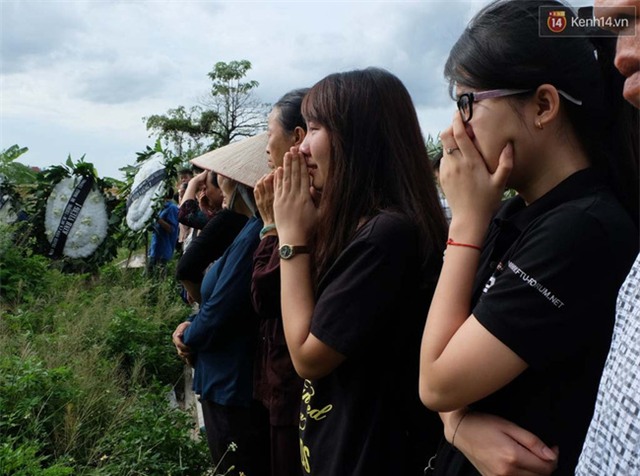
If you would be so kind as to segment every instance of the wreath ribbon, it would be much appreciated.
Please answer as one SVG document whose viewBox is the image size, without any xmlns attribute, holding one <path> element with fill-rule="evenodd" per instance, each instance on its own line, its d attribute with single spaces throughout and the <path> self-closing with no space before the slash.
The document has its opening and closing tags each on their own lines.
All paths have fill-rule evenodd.
<svg viewBox="0 0 640 476">
<path fill-rule="evenodd" d="M 76 186 L 63 212 L 60 222 L 51 242 L 51 245 L 48 254 L 51 257 L 59 257 L 62 253 L 69 233 L 78 216 L 88 194 L 91 189 L 94 182 L 94 178 L 90 176 L 84 176 Z"/>
<path fill-rule="evenodd" d="M 166 171 L 164 169 L 160 169 L 155 172 L 148 177 L 139 184 L 132 192 L 127 199 L 127 210 L 133 202 L 162 180 L 163 180 L 166 175 Z"/>
</svg>

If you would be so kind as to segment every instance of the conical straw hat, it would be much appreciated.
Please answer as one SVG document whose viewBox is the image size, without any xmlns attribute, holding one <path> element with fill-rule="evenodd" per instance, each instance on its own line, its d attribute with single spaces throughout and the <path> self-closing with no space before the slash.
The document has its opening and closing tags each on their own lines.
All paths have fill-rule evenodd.
<svg viewBox="0 0 640 476">
<path fill-rule="evenodd" d="M 268 139 L 266 132 L 227 145 L 206 153 L 189 161 L 198 167 L 213 171 L 253 188 L 258 179 L 270 172 L 266 150 Z"/>
</svg>

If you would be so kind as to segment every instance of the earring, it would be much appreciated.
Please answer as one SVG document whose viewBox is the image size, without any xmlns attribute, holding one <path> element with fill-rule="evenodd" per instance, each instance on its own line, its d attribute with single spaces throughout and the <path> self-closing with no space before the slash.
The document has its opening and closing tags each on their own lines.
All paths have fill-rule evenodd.
<svg viewBox="0 0 640 476">
<path fill-rule="evenodd" d="M 544 127 L 543 126 L 540 120 L 538 120 L 535 124 L 535 125 L 538 129 L 543 130 Z"/>
</svg>

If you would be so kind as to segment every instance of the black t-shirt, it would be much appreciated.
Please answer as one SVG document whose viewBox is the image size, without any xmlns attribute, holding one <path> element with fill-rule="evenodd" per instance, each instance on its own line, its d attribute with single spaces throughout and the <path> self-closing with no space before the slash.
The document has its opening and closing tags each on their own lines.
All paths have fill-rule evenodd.
<svg viewBox="0 0 640 476">
<path fill-rule="evenodd" d="M 440 269 L 438 263 L 430 269 L 430 287 L 422 286 L 417 231 L 406 216 L 384 211 L 365 224 L 320 282 L 316 305 L 311 324 L 311 333 L 320 340 L 346 356 L 346 360 L 328 376 L 314 381 L 305 380 L 300 418 L 302 462 L 305 474 L 340 476 L 403 475 L 421 474 L 442 435 L 442 427 L 437 415 L 420 404 L 418 393 L 418 372 L 420 340 L 434 286 Z"/>
<path fill-rule="evenodd" d="M 554 474 L 573 475 L 594 407 L 599 380 L 609 347 L 613 326 L 617 293 L 638 251 L 638 233 L 630 218 L 608 188 L 600 182 L 595 172 L 588 169 L 574 174 L 528 207 L 519 196 L 506 202 L 490 226 L 483 250 L 473 292 L 472 313 L 485 328 L 528 363 L 529 368 L 503 388 L 469 407 L 474 410 L 498 415 L 534 433 L 549 446 L 560 446 L 559 466 Z M 478 474 L 460 452 L 448 446 L 439 459 L 437 475 Z"/>
<path fill-rule="evenodd" d="M 209 265 L 223 254 L 247 222 L 246 216 L 227 209 L 223 209 L 210 219 L 202 230 L 191 242 L 189 246 L 180 259 L 177 265 L 176 276 L 178 280 L 187 280 L 199 284 L 202 280 L 206 269 Z"/>
</svg>

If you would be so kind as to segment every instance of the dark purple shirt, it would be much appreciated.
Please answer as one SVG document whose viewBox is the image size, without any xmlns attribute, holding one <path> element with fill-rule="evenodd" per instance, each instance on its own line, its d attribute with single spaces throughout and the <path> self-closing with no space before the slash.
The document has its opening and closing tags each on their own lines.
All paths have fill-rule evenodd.
<svg viewBox="0 0 640 476">
<path fill-rule="evenodd" d="M 260 341 L 257 349 L 254 373 L 254 398 L 262 402 L 269 411 L 271 426 L 298 426 L 300 403 L 303 381 L 296 373 L 285 341 L 280 304 L 280 259 L 278 253 L 278 236 L 266 236 L 260 243 L 254 255 L 254 266 L 251 289 L 253 306 L 260 318 Z"/>
</svg>

